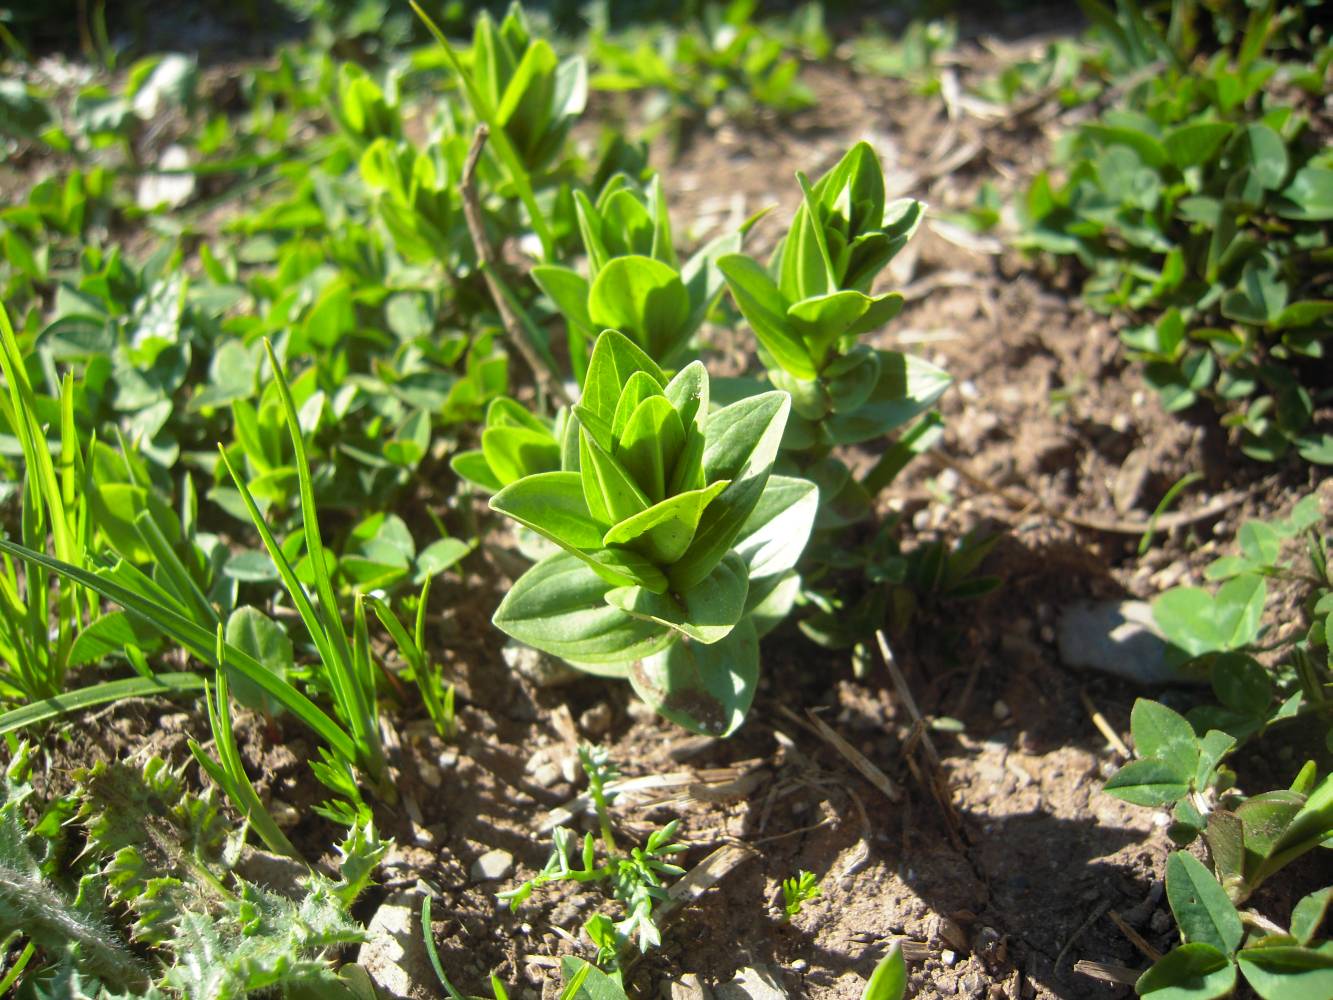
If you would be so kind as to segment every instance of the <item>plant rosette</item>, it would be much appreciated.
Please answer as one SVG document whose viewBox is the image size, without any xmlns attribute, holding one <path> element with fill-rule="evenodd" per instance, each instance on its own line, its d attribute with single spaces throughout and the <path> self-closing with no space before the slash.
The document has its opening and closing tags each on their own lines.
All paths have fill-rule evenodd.
<svg viewBox="0 0 1333 1000">
<path fill-rule="evenodd" d="M 590 359 L 583 393 L 570 418 L 578 428 L 578 466 L 524 476 L 493 495 L 491 506 L 558 545 L 562 550 L 541 560 L 518 579 L 495 613 L 494 624 L 512 637 L 595 674 L 627 678 L 655 711 L 689 729 L 713 735 L 728 735 L 741 724 L 753 698 L 759 668 L 758 638 L 788 613 L 800 584 L 793 570 L 809 536 L 819 498 L 813 482 L 771 474 L 791 406 L 785 391 L 766 391 L 710 412 L 708 375 L 700 361 L 691 363 L 669 380 L 656 363 L 623 334 L 608 330 L 600 334 Z"/>
</svg>

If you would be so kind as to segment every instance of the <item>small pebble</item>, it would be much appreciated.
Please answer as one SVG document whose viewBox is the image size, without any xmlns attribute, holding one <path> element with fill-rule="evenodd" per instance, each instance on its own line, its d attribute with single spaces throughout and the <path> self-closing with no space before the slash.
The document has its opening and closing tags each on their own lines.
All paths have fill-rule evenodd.
<svg viewBox="0 0 1333 1000">
<path fill-rule="evenodd" d="M 809 965 L 807 961 L 803 959 L 796 959 L 791 964 L 791 968 L 794 972 L 803 973 L 807 971 L 809 967 Z"/>
<path fill-rule="evenodd" d="M 1006 702 L 1001 699 L 997 699 L 994 703 L 992 709 L 992 714 L 995 720 L 1000 721 L 1007 719 L 1010 715 L 1010 709 Z"/>
<path fill-rule="evenodd" d="M 471 876 L 474 881 L 492 881 L 502 879 L 509 875 L 513 868 L 514 862 L 513 856 L 508 852 L 501 849 L 494 849 L 480 856 L 472 865 L 470 871 Z"/>
<path fill-rule="evenodd" d="M 957 953 L 950 949 L 946 949 L 942 951 L 940 956 L 942 961 L 946 967 L 952 967 L 957 960 Z"/>
<path fill-rule="evenodd" d="M 283 800 L 272 798 L 269 804 L 268 810 L 277 825 L 282 829 L 289 829 L 294 827 L 300 822 L 301 816 L 297 809 Z"/>
<path fill-rule="evenodd" d="M 579 715 L 579 727 L 588 737 L 598 737 L 604 734 L 610 727 L 612 719 L 612 713 L 610 705 L 605 702 L 601 702 Z"/>
<path fill-rule="evenodd" d="M 418 764 L 418 774 L 422 782 L 430 788 L 434 789 L 438 789 L 442 782 L 442 773 L 439 767 L 423 761 Z"/>
</svg>

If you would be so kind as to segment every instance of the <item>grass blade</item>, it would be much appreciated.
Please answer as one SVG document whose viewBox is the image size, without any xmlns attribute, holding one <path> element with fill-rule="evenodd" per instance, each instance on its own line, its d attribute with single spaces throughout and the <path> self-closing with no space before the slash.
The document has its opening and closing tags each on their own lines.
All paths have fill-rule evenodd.
<svg viewBox="0 0 1333 1000">
<path fill-rule="evenodd" d="M 213 634 L 169 608 L 153 603 L 135 592 L 86 570 L 0 538 L 0 550 L 67 577 L 138 616 L 215 668 L 224 665 L 245 676 L 304 722 L 339 755 L 349 761 L 357 760 L 356 747 L 347 733 L 314 703 L 289 683 L 275 675 L 252 657 L 233 646 L 225 646 L 225 664 L 216 663 Z"/>
<path fill-rule="evenodd" d="M 191 673 L 158 674 L 151 678 L 136 677 L 101 683 L 28 704 L 0 715 L 0 736 L 42 722 L 97 705 L 125 699 L 158 695 L 167 696 L 204 690 L 205 682 L 201 676 Z"/>
</svg>

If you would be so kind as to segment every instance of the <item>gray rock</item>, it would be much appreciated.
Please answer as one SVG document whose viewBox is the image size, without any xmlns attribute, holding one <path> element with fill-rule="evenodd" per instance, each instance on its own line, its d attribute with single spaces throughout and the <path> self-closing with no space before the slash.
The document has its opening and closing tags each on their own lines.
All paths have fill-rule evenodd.
<svg viewBox="0 0 1333 1000">
<path fill-rule="evenodd" d="M 788 994 L 772 969 L 762 964 L 751 967 L 740 968 L 732 982 L 718 985 L 714 993 L 716 1000 L 787 1000 Z"/>
<path fill-rule="evenodd" d="M 470 871 L 471 876 L 474 881 L 491 881 L 503 879 L 512 871 L 514 864 L 513 856 L 508 852 L 501 849 L 494 849 L 480 856 L 472 865 Z"/>
<path fill-rule="evenodd" d="M 539 688 L 554 687 L 570 683 L 582 676 L 577 670 L 564 661 L 539 651 L 529 646 L 510 640 L 502 649 L 502 655 L 507 665 L 535 686 Z"/>
<path fill-rule="evenodd" d="M 1096 670 L 1147 685 L 1174 683 L 1196 683 L 1197 679 L 1182 673 L 1167 657 L 1170 646 L 1154 623 L 1150 605 L 1141 601 L 1097 601 L 1075 603 L 1065 608 L 1059 623 L 1058 645 L 1062 662 L 1073 668 Z"/>
<path fill-rule="evenodd" d="M 702 983 L 698 975 L 690 973 L 681 976 L 678 980 L 670 982 L 664 992 L 668 1000 L 712 1000 L 713 992 Z"/>
<path fill-rule="evenodd" d="M 376 983 L 382 997 L 410 997 L 414 987 L 426 987 L 435 980 L 425 949 L 419 914 L 421 903 L 419 892 L 400 892 L 392 895 L 376 910 L 367 927 L 367 940 L 360 946 L 356 961 Z"/>
</svg>

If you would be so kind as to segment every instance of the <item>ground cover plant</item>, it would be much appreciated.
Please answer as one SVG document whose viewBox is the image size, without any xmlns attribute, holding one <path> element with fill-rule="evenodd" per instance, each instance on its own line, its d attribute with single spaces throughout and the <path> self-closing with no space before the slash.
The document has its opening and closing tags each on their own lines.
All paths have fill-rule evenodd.
<svg viewBox="0 0 1333 1000">
<path fill-rule="evenodd" d="M 0 341 L 0 993 L 22 997 L 510 997 L 789 996 L 899 1000 L 903 997 L 1320 997 L 1331 990 L 1326 851 L 1333 842 L 1328 455 L 1326 162 L 1330 42 L 1310 3 L 1089 2 L 1057 9 L 730 3 L 554 5 L 285 0 L 146 17 L 130 2 L 35 12 L 1 6 Z"/>
<path fill-rule="evenodd" d="M 1199 32 L 1165 32 L 1127 1 L 1114 13 L 1093 0 L 1086 7 L 1104 24 L 1123 73 L 1163 64 L 1166 72 L 1146 75 L 1122 100 L 1068 137 L 1062 182 L 1039 176 L 1028 193 L 1029 247 L 1075 256 L 1088 273 L 1083 292 L 1097 309 L 1126 311 L 1136 322 L 1125 326 L 1122 339 L 1170 410 L 1186 409 L 1202 398 L 1223 409 L 1227 425 L 1238 429 L 1242 448 L 1251 457 L 1274 460 L 1293 445 L 1307 461 L 1330 464 L 1329 437 L 1313 426 L 1315 410 L 1326 402 L 1326 388 L 1315 375 L 1327 335 L 1327 224 L 1332 208 L 1327 143 L 1311 129 L 1305 103 L 1322 89 L 1328 55 L 1320 27 L 1306 27 L 1298 7 L 1276 16 L 1270 5 L 1254 7 L 1245 26 L 1207 58 Z"/>
</svg>

